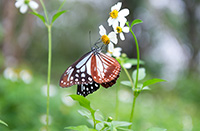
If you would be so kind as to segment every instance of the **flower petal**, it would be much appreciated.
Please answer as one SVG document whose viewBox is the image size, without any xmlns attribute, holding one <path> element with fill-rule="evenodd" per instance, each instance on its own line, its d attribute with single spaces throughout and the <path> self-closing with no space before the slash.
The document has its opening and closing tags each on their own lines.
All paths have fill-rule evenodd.
<svg viewBox="0 0 200 131">
<path fill-rule="evenodd" d="M 17 0 L 15 4 L 16 9 L 17 8 L 21 7 L 24 3 L 24 0 Z"/>
<path fill-rule="evenodd" d="M 120 35 L 120 39 L 123 40 L 125 40 L 124 34 L 122 32 L 118 35 Z"/>
<path fill-rule="evenodd" d="M 109 25 L 109 26 L 113 25 L 113 23 L 115 19 L 112 19 L 110 16 L 109 19 L 107 21 Z"/>
<path fill-rule="evenodd" d="M 115 32 L 110 32 L 108 35 L 108 36 L 113 43 L 116 44 L 117 44 L 118 41 L 117 36 Z"/>
<path fill-rule="evenodd" d="M 119 17 L 118 20 L 119 18 L 120 25 L 125 25 L 125 24 L 127 21 L 128 20 L 124 17 Z"/>
<path fill-rule="evenodd" d="M 121 47 L 116 47 L 114 50 L 119 52 L 123 50 L 122 49 Z"/>
<path fill-rule="evenodd" d="M 23 14 L 27 12 L 28 8 L 28 5 L 24 4 L 20 7 L 20 12 Z"/>
<path fill-rule="evenodd" d="M 129 15 L 129 10 L 127 9 L 123 9 L 117 14 L 120 16 L 126 17 L 125 16 Z"/>
<path fill-rule="evenodd" d="M 122 3 L 123 2 L 118 2 L 118 3 L 111 7 L 111 11 L 115 10 L 119 11 L 121 9 Z"/>
<path fill-rule="evenodd" d="M 34 1 L 30 1 L 29 4 L 30 8 L 35 9 L 37 9 L 39 7 L 38 3 Z"/>
<path fill-rule="evenodd" d="M 112 55 L 115 57 L 120 57 L 121 53 L 121 50 L 115 48 Z"/>
<path fill-rule="evenodd" d="M 129 27 L 125 27 L 121 29 L 123 30 L 122 31 L 126 33 L 130 32 L 129 31 Z"/>
<path fill-rule="evenodd" d="M 132 65 L 131 63 L 126 63 L 122 65 L 127 69 L 130 69 Z"/>
<path fill-rule="evenodd" d="M 114 50 L 114 46 L 111 42 L 109 45 L 108 43 L 108 52 L 112 54 Z"/>
<path fill-rule="evenodd" d="M 106 55 L 111 56 L 111 53 L 107 52 Z"/>
<path fill-rule="evenodd" d="M 104 27 L 102 26 L 104 25 L 100 25 L 99 28 L 100 29 L 99 33 L 101 36 L 106 35 L 106 31 Z"/>
<path fill-rule="evenodd" d="M 114 19 L 113 22 L 112 27 L 115 28 L 118 26 L 118 19 Z"/>
</svg>

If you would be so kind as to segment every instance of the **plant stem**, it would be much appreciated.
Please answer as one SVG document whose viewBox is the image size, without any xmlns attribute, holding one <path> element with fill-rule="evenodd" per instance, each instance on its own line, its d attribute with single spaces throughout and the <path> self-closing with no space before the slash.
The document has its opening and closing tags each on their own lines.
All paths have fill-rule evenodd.
<svg viewBox="0 0 200 131">
<path fill-rule="evenodd" d="M 49 45 L 48 52 L 48 70 L 47 85 L 47 104 L 46 119 L 46 127 L 47 131 L 48 131 L 49 123 L 49 89 L 50 85 L 51 71 L 51 62 L 52 52 L 52 48 L 51 50 L 52 43 L 51 38 L 52 40 L 51 35 L 51 26 L 48 26 L 48 47 Z"/>
<path fill-rule="evenodd" d="M 116 106 L 115 111 L 116 115 L 115 113 L 115 119 L 118 120 L 118 114 L 119 106 L 119 102 L 118 95 L 119 87 L 120 83 L 119 85 L 119 81 L 118 79 L 116 86 L 117 86 L 116 89 Z"/>
<path fill-rule="evenodd" d="M 132 30 L 129 31 L 132 33 L 132 34 L 134 38 L 136 46 L 137 52 L 137 70 L 136 75 L 135 88 L 137 88 L 138 78 L 139 71 L 139 67 L 140 55 L 138 42 L 136 37 Z"/>
<path fill-rule="evenodd" d="M 94 113 L 91 113 L 92 115 L 93 120 L 94 124 L 94 129 L 96 129 L 96 125 Z"/>
<path fill-rule="evenodd" d="M 132 123 L 134 112 L 135 105 L 136 99 L 138 97 L 134 96 L 133 101 L 132 107 L 131 114 L 129 122 L 131 122 Z M 129 129 L 131 129 L 132 124 L 131 126 L 130 124 Z"/>
<path fill-rule="evenodd" d="M 121 66 L 125 72 L 128 77 L 128 78 L 131 83 L 132 88 L 134 88 L 134 85 L 130 75 L 129 74 L 126 68 L 122 65 Z"/>
<path fill-rule="evenodd" d="M 49 24 L 49 18 L 48 17 L 46 8 L 43 1 L 44 0 L 40 0 L 40 2 L 44 10 L 45 15 L 47 23 Z"/>
</svg>

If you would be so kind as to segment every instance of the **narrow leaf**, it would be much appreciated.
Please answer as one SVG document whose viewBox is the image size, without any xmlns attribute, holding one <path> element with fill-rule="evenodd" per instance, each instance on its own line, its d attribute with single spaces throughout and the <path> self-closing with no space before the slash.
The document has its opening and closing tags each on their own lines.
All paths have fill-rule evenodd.
<svg viewBox="0 0 200 131">
<path fill-rule="evenodd" d="M 90 105 L 90 101 L 88 100 L 84 97 L 80 95 L 70 95 L 70 97 L 74 100 L 78 101 L 81 106 L 91 111 L 92 109 Z"/>
<path fill-rule="evenodd" d="M 166 80 L 156 78 L 148 80 L 143 83 L 143 87 L 147 86 L 160 82 L 166 82 Z"/>
<path fill-rule="evenodd" d="M 82 125 L 78 126 L 73 126 L 65 127 L 64 129 L 72 130 L 79 131 L 97 131 L 97 130 L 89 128 L 85 125 Z"/>
<path fill-rule="evenodd" d="M 64 13 L 68 11 L 66 10 L 62 11 L 60 11 L 55 14 L 52 19 L 52 23 L 54 23 L 55 20 Z"/>
<path fill-rule="evenodd" d="M 131 63 L 133 65 L 137 65 L 137 59 L 128 59 L 124 61 L 126 62 L 124 63 Z M 144 61 L 140 60 L 139 63 L 139 64 L 144 65 Z"/>
<path fill-rule="evenodd" d="M 143 90 L 152 90 L 147 86 L 146 86 L 141 89 Z"/>
<path fill-rule="evenodd" d="M 146 74 L 145 72 L 145 68 L 139 68 L 138 80 L 141 80 L 145 78 Z M 132 76 L 133 80 L 136 81 L 136 79 L 137 69 L 133 71 Z"/>
<path fill-rule="evenodd" d="M 44 16 L 43 16 L 39 14 L 34 12 L 29 12 L 32 14 L 36 16 L 44 22 L 42 23 L 45 23 L 45 19 Z"/>
<path fill-rule="evenodd" d="M 167 129 L 156 127 L 152 127 L 150 128 L 149 128 L 145 131 L 167 131 Z"/>
<path fill-rule="evenodd" d="M 114 126 L 115 127 L 119 127 L 130 126 L 132 123 L 124 121 L 112 121 L 112 123 Z"/>
<path fill-rule="evenodd" d="M 131 24 L 131 28 L 132 27 L 137 24 L 142 23 L 143 23 L 143 21 L 139 19 L 135 19 Z"/>
<path fill-rule="evenodd" d="M 86 117 L 90 119 L 92 118 L 91 113 L 87 112 L 89 111 L 83 110 L 78 110 L 78 111 L 81 115 Z"/>
<path fill-rule="evenodd" d="M 129 81 L 121 81 L 121 84 L 131 87 L 132 87 L 131 82 Z"/>
<path fill-rule="evenodd" d="M 0 124 L 2 124 L 8 127 L 8 124 L 1 120 L 0 119 Z"/>
</svg>

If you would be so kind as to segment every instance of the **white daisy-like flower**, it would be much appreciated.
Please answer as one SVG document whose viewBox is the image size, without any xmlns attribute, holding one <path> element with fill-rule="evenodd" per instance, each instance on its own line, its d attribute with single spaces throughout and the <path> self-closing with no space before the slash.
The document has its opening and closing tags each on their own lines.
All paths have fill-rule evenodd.
<svg viewBox="0 0 200 131">
<path fill-rule="evenodd" d="M 113 32 L 111 32 L 107 35 L 105 28 L 104 29 L 103 25 L 100 25 L 99 28 L 100 29 L 99 34 L 101 35 L 101 39 L 102 41 L 105 45 L 112 44 L 112 43 L 117 44 L 118 41 L 116 33 L 112 31 Z"/>
<path fill-rule="evenodd" d="M 122 2 L 118 2 L 118 3 L 111 7 L 111 10 L 109 19 L 107 21 L 109 24 L 109 26 L 117 27 L 118 23 L 119 22 L 123 24 L 121 25 L 125 25 L 125 24 L 127 20 L 125 17 L 128 15 L 129 15 L 129 11 L 128 9 L 124 9 L 120 10 L 122 5 Z"/>
<path fill-rule="evenodd" d="M 29 6 L 31 9 L 35 9 L 34 10 L 38 8 L 39 7 L 38 3 L 32 0 L 16 0 L 15 6 L 16 8 L 20 8 L 20 12 L 23 14 L 27 12 Z"/>
<path fill-rule="evenodd" d="M 114 48 L 114 45 L 113 44 L 109 44 L 108 46 L 108 50 L 106 54 L 110 56 L 119 57 L 121 56 L 121 51 L 123 50 L 119 47 Z"/>
<path fill-rule="evenodd" d="M 125 40 L 125 38 L 123 32 L 126 33 L 130 32 L 129 31 L 129 27 L 125 26 L 125 23 L 120 23 L 120 26 L 113 27 L 113 28 L 115 32 L 115 33 L 119 34 L 121 40 Z"/>
</svg>

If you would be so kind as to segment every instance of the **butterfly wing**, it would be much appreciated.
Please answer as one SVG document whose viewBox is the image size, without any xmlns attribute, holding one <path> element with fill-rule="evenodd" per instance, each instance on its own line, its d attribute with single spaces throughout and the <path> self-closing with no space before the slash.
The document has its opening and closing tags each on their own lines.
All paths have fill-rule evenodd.
<svg viewBox="0 0 200 131">
<path fill-rule="evenodd" d="M 94 81 L 91 83 L 78 85 L 77 90 L 77 94 L 80 95 L 84 96 L 84 97 L 88 95 L 89 94 L 90 94 L 99 89 L 100 85 L 101 84 L 99 84 Z"/>
<path fill-rule="evenodd" d="M 61 77 L 60 82 L 60 86 L 63 87 L 69 87 L 75 84 L 82 84 L 91 83 L 93 80 L 91 74 L 91 57 L 94 55 L 92 51 L 90 52 L 89 52 L 84 55 L 69 67 L 66 70 Z"/>
<path fill-rule="evenodd" d="M 109 82 L 113 81 L 111 80 L 117 81 L 114 79 L 117 79 L 121 69 L 121 67 L 117 60 L 112 57 L 109 56 L 102 53 L 96 53 L 96 54 L 92 56 L 91 61 L 91 75 L 95 82 L 100 83 L 100 84 L 105 83 L 107 83 L 107 85 L 105 84 L 102 85 L 104 85 L 107 87 Z M 114 84 L 110 84 L 111 86 Z"/>
</svg>

